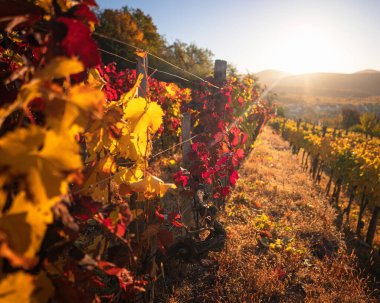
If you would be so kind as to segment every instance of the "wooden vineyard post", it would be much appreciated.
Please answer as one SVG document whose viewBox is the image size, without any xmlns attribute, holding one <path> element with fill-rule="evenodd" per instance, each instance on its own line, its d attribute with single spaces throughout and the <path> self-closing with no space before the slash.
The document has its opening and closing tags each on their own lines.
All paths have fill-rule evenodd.
<svg viewBox="0 0 380 303">
<path fill-rule="evenodd" d="M 184 168 L 189 168 L 189 162 L 188 155 L 191 150 L 191 145 L 189 140 L 191 135 L 191 117 L 190 113 L 186 112 L 182 114 L 182 143 L 183 141 L 182 148 L 182 164 Z"/>
<path fill-rule="evenodd" d="M 214 67 L 214 79 L 215 81 L 218 86 L 222 86 L 224 81 L 226 80 L 227 66 L 227 62 L 223 60 L 215 60 Z M 229 185 L 229 178 L 228 173 L 223 179 L 221 184 L 223 187 Z M 224 107 L 227 102 L 227 97 L 223 98 L 223 96 L 220 101 L 219 99 L 220 105 L 223 109 L 224 111 Z M 219 208 L 222 205 L 218 205 Z"/>
<path fill-rule="evenodd" d="M 145 98 L 147 94 L 147 79 L 148 61 L 147 54 L 145 53 L 139 52 L 137 55 L 137 75 L 143 74 L 143 78 L 138 89 L 138 93 L 139 97 Z"/>
<path fill-rule="evenodd" d="M 214 78 L 216 85 L 221 86 L 222 86 L 224 81 L 226 80 L 227 62 L 223 60 L 215 60 L 214 67 Z M 225 108 L 225 104 L 229 101 L 227 96 L 221 96 L 220 100 L 218 100 L 216 107 L 219 112 L 224 112 Z"/>
<path fill-rule="evenodd" d="M 223 60 L 215 60 L 214 67 L 214 78 L 218 84 L 219 85 L 220 85 L 226 80 L 227 62 Z"/>
</svg>

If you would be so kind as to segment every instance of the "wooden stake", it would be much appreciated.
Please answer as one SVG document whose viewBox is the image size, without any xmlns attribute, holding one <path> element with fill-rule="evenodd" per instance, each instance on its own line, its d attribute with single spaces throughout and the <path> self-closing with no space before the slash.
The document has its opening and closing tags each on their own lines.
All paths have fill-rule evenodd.
<svg viewBox="0 0 380 303">
<path fill-rule="evenodd" d="M 137 75 L 142 74 L 143 74 L 143 78 L 139 87 L 138 92 L 139 97 L 145 98 L 147 94 L 147 88 L 148 90 L 147 81 L 148 59 L 147 54 L 145 53 L 140 52 L 138 53 L 137 54 Z"/>
<path fill-rule="evenodd" d="M 227 64 L 227 62 L 223 60 L 215 60 L 214 67 L 214 78 L 218 84 L 220 84 L 226 80 Z"/>
<path fill-rule="evenodd" d="M 190 139 L 191 135 L 191 117 L 190 113 L 186 112 L 182 114 L 182 142 L 185 142 L 185 143 L 182 144 L 182 164 L 184 168 L 189 168 L 189 162 L 188 155 L 191 150 L 191 145 L 190 140 L 186 142 L 185 141 Z"/>
</svg>

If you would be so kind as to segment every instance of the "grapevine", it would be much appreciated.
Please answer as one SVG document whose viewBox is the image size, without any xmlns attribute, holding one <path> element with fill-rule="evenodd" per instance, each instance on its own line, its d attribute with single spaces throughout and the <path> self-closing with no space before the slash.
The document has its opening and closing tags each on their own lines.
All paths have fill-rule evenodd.
<svg viewBox="0 0 380 303">
<path fill-rule="evenodd" d="M 121 302 L 149 296 L 160 273 L 159 266 L 188 238 L 199 248 L 195 254 L 207 255 L 209 250 L 222 250 L 226 236 L 224 229 L 216 219 L 216 213 L 238 178 L 237 167 L 252 148 L 255 139 L 272 110 L 261 100 L 260 93 L 251 79 L 231 79 L 219 84 L 220 90 L 203 83 L 199 88 L 182 88 L 174 83 L 165 83 L 148 76 L 148 91 L 146 97 L 139 96 L 138 90 L 143 77 L 134 70 L 119 70 L 115 63 L 103 67 L 97 45 L 91 36 L 98 22 L 92 10 L 96 5 L 95 1 L 38 1 L 12 1 L 3 6 L 11 21 L 2 28 L 0 40 L 1 85 L 2 101 L 0 109 L 0 252 L 1 261 L 0 297 L 7 302 L 47 302 L 52 299 L 62 302 Z M 194 139 L 190 156 L 191 164 L 174 174 L 173 179 L 178 188 L 172 183 L 161 180 L 150 168 L 160 151 L 164 152 L 180 142 L 181 116 L 185 111 L 192 115 Z M 169 191 L 188 202 L 193 198 L 197 201 L 193 212 L 208 219 L 201 221 L 194 219 L 195 225 L 184 223 L 179 211 L 167 212 L 163 197 Z M 194 236 L 201 227 L 211 227 L 214 236 L 210 242 L 200 242 Z M 144 52 L 137 52 L 136 56 L 144 56 Z"/>
</svg>

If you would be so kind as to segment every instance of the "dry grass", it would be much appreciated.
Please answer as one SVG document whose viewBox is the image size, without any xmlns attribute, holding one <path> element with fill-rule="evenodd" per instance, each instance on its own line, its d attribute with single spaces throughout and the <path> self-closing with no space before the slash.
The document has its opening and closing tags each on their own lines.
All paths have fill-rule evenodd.
<svg viewBox="0 0 380 303">
<path fill-rule="evenodd" d="M 228 240 L 226 249 L 221 253 L 210 255 L 217 260 L 216 266 L 206 269 L 197 264 L 189 265 L 182 272 L 183 277 L 170 285 L 162 301 L 169 302 L 330 302 L 376 302 L 376 294 L 368 290 L 367 283 L 358 272 L 357 261 L 353 254 L 348 255 L 343 235 L 335 227 L 336 212 L 298 164 L 295 156 L 291 155 L 287 143 L 268 129 L 260 137 L 261 141 L 240 169 L 240 179 L 220 219 L 228 230 Z"/>
</svg>

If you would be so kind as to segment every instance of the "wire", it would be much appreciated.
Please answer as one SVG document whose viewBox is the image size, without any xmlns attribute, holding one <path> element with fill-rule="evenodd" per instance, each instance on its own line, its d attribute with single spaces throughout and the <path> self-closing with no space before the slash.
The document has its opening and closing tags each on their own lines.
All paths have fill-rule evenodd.
<svg viewBox="0 0 380 303">
<path fill-rule="evenodd" d="M 158 56 L 140 48 L 132 45 L 120 40 L 113 38 L 107 36 L 96 32 L 92 33 L 98 36 L 121 44 L 132 48 L 136 50 L 142 50 L 148 54 L 149 55 L 169 65 L 190 75 L 215 88 L 220 89 L 222 88 L 220 87 L 219 87 L 197 75 L 179 67 L 172 63 Z"/>
<path fill-rule="evenodd" d="M 156 72 L 166 74 L 180 79 L 188 82 L 193 82 L 189 80 L 180 76 L 167 72 L 163 71 L 153 68 L 152 68 L 148 66 L 149 69 L 154 70 L 154 72 Z"/>
<path fill-rule="evenodd" d="M 196 137 L 200 135 L 201 134 L 196 134 L 198 135 L 195 135 L 188 139 L 180 143 L 178 143 L 158 153 L 157 153 L 150 158 L 152 159 L 158 156 L 159 155 L 164 153 L 172 149 L 177 146 L 181 145 L 189 141 L 190 141 Z"/>
<path fill-rule="evenodd" d="M 165 74 L 178 78 L 187 82 L 191 82 L 191 81 L 183 77 L 179 76 L 178 75 L 163 71 L 157 69 L 152 67 L 148 66 L 148 69 L 152 70 L 153 72 L 152 74 L 156 72 Z M 133 61 L 121 56 L 103 49 L 99 48 L 98 49 L 98 50 L 104 53 L 106 53 L 113 56 L 121 59 L 125 61 L 133 64 L 137 64 L 137 63 Z"/>
<path fill-rule="evenodd" d="M 133 165 L 122 170 L 112 175 L 94 183 L 89 185 L 89 187 L 94 187 L 107 181 L 119 175 L 136 166 L 136 164 L 133 164 Z M 176 147 L 190 141 L 196 137 L 200 135 L 198 134 L 180 143 L 178 143 L 162 151 L 157 153 L 151 157 L 149 158 L 152 159 L 166 152 L 171 150 Z M 73 192 L 73 194 L 77 194 L 87 189 L 83 188 Z"/>
<path fill-rule="evenodd" d="M 126 58 L 111 52 L 105 50 L 100 48 L 98 48 L 98 50 L 104 53 L 106 53 L 113 56 L 121 59 L 125 61 L 133 64 L 137 64 L 137 62 L 135 62 Z"/>
</svg>

